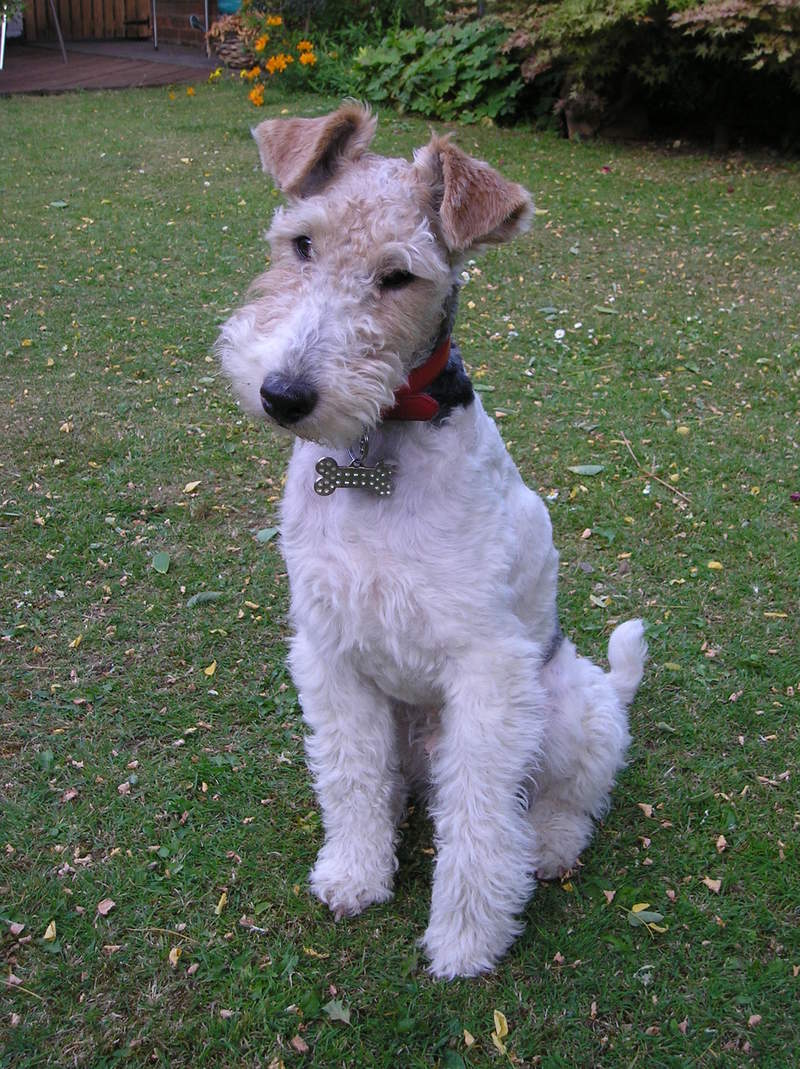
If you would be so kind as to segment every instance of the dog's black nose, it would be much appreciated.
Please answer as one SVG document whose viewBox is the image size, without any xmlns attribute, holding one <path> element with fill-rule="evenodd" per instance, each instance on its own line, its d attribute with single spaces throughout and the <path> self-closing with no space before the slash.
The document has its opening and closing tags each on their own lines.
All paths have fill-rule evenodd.
<svg viewBox="0 0 800 1069">
<path fill-rule="evenodd" d="M 307 383 L 300 380 L 287 379 L 280 376 L 269 376 L 263 381 L 260 391 L 262 405 L 266 413 L 282 425 L 292 425 L 311 413 L 316 405 L 318 397 L 316 390 Z"/>
</svg>

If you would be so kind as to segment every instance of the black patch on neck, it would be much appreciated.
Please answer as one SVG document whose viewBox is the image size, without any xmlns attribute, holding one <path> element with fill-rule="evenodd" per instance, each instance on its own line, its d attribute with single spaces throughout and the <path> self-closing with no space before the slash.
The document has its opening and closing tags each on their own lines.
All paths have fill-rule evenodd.
<svg viewBox="0 0 800 1069">
<path fill-rule="evenodd" d="M 455 408 L 469 406 L 474 400 L 474 393 L 471 381 L 465 370 L 458 345 L 451 341 L 450 353 L 447 365 L 436 379 L 423 391 L 439 403 L 439 410 L 432 422 L 437 426 L 450 415 Z"/>
</svg>

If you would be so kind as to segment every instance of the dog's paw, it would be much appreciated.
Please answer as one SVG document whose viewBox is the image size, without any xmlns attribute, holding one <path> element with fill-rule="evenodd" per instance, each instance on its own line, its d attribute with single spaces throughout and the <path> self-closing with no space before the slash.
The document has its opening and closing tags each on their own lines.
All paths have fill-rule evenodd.
<svg viewBox="0 0 800 1069">
<path fill-rule="evenodd" d="M 444 932 L 437 926 L 430 924 L 420 943 L 430 960 L 428 971 L 435 979 L 450 980 L 460 977 L 474 977 L 492 970 L 506 948 L 506 939 L 499 949 L 490 946 L 485 933 L 471 931 L 466 928 L 458 929 L 449 924 Z"/>
<path fill-rule="evenodd" d="M 565 876 L 565 874 L 574 868 L 577 862 L 577 858 L 570 863 L 565 862 L 562 857 L 555 855 L 541 855 L 537 863 L 535 871 L 536 878 L 541 881 L 560 880 Z"/>
<path fill-rule="evenodd" d="M 309 878 L 310 887 L 313 894 L 329 907 L 337 920 L 347 916 L 355 916 L 371 905 L 387 901 L 392 897 L 392 872 L 382 872 L 364 865 L 341 859 L 333 859 L 322 850 Z"/>
</svg>

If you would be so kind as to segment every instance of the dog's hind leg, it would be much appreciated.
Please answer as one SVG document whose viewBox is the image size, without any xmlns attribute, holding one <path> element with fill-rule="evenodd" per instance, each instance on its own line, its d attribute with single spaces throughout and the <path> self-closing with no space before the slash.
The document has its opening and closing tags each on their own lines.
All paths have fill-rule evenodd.
<svg viewBox="0 0 800 1069">
<path fill-rule="evenodd" d="M 536 834 L 536 875 L 543 879 L 557 878 L 575 865 L 580 854 L 592 838 L 594 822 L 607 812 L 616 775 L 625 764 L 625 752 L 630 741 L 626 705 L 632 698 L 641 677 L 646 650 L 640 621 L 631 621 L 617 629 L 609 645 L 610 673 L 606 673 L 576 652 L 574 645 L 565 639 L 554 657 L 542 670 L 542 680 L 552 707 L 542 765 L 537 775 L 529 815 Z"/>
<path fill-rule="evenodd" d="M 323 656 L 314 640 L 301 632 L 293 640 L 290 662 L 307 725 L 311 729 L 306 741 L 307 755 L 323 817 L 325 840 L 310 876 L 310 888 L 338 917 L 357 914 L 370 904 L 390 899 L 395 869 L 396 822 L 406 793 L 398 765 L 395 718 L 389 700 L 360 676 L 349 658 Z"/>
<path fill-rule="evenodd" d="M 493 968 L 523 926 L 517 918 L 533 890 L 533 830 L 519 797 L 528 770 L 538 762 L 546 697 L 538 683 L 538 649 L 526 640 L 515 637 L 507 639 L 483 639 L 445 670 L 445 698 L 438 735 L 431 753 L 432 804 L 437 850 L 430 919 L 423 941 L 434 975 L 445 978 L 475 975 Z"/>
</svg>

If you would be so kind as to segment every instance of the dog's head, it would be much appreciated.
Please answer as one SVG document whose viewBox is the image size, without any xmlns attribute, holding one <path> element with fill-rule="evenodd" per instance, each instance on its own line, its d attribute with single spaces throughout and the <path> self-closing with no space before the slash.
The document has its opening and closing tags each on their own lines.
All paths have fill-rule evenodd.
<svg viewBox="0 0 800 1069">
<path fill-rule="evenodd" d="M 377 122 L 367 109 L 348 104 L 331 114 L 315 119 L 266 120 L 253 131 L 264 168 L 287 198 L 287 207 L 276 210 L 268 236 L 272 253 L 270 269 L 253 283 L 246 304 L 223 325 L 217 348 L 243 408 L 301 437 L 341 447 L 354 443 L 363 431 L 376 425 L 413 368 L 425 360 L 441 336 L 463 259 L 479 247 L 508 240 L 526 227 L 532 210 L 529 194 L 482 162 L 468 156 L 446 138 L 435 137 L 409 161 L 378 156 L 368 152 Z"/>
</svg>

